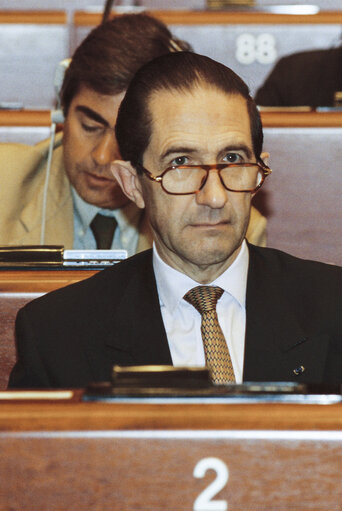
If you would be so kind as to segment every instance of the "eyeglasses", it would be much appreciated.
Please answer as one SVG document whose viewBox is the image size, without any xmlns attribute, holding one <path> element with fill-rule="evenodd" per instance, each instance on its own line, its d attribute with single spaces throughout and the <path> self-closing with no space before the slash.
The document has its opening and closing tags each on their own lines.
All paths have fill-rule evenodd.
<svg viewBox="0 0 342 511">
<path fill-rule="evenodd" d="M 165 192 L 172 195 L 185 195 L 197 193 L 203 188 L 208 178 L 209 170 L 216 170 L 220 178 L 222 185 L 228 190 L 234 192 L 246 192 L 255 193 L 262 185 L 267 177 L 272 171 L 269 167 L 262 163 L 236 163 L 232 164 L 218 163 L 220 164 L 196 165 L 182 165 L 169 167 L 157 176 L 153 176 L 151 172 L 138 163 L 137 166 L 140 169 L 152 180 L 160 183 Z"/>
</svg>

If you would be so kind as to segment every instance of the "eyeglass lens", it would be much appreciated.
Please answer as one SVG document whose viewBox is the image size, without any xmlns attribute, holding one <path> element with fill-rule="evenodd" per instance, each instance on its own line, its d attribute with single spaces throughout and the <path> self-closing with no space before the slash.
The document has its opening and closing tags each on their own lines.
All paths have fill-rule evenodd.
<svg viewBox="0 0 342 511">
<path fill-rule="evenodd" d="M 169 193 L 194 193 L 200 189 L 207 176 L 207 172 L 204 168 L 198 167 L 179 166 L 166 172 L 163 177 L 163 186 Z M 232 191 L 254 190 L 258 186 L 262 179 L 263 173 L 261 168 L 257 165 L 251 165 L 249 166 L 229 166 L 220 168 L 219 172 L 224 185 Z"/>
</svg>

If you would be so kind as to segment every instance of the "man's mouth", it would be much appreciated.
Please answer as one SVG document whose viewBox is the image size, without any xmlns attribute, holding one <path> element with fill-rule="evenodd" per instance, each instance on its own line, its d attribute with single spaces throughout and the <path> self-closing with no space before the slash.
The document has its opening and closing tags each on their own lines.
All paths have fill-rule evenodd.
<svg viewBox="0 0 342 511">
<path fill-rule="evenodd" d="M 115 181 L 115 179 L 113 177 L 104 175 L 99 175 L 91 172 L 85 171 L 85 174 L 87 178 L 94 181 L 95 182 L 102 183 L 106 183 Z"/>
<path fill-rule="evenodd" d="M 220 220 L 222 221 L 212 222 L 197 222 L 192 224 L 193 227 L 200 228 L 208 228 L 206 229 L 214 228 L 212 229 L 224 227 L 229 224 L 229 221 L 227 220 Z"/>
</svg>

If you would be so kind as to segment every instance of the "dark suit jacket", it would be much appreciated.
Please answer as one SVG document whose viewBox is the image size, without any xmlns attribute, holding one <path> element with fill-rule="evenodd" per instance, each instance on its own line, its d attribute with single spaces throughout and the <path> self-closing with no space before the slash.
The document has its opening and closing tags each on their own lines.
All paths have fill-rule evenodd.
<svg viewBox="0 0 342 511">
<path fill-rule="evenodd" d="M 258 105 L 267 106 L 334 106 L 334 93 L 337 91 L 342 91 L 342 47 L 337 48 L 298 53 L 290 55 L 279 60 L 264 83 L 257 92 L 255 98 Z"/>
<path fill-rule="evenodd" d="M 152 252 L 148 250 L 99 273 L 92 278 L 53 292 L 30 303 L 19 311 L 16 324 L 17 332 L 18 361 L 11 374 L 9 386 L 21 388 L 58 387 L 82 387 L 93 381 L 106 381 L 110 379 L 112 365 L 172 364 L 161 314 L 152 264 Z M 275 250 L 249 246 L 250 260 L 247 288 L 247 312 L 244 381 L 342 382 L 342 268 L 301 260 Z M 305 371 L 297 377 L 292 371 L 302 365 Z"/>
</svg>

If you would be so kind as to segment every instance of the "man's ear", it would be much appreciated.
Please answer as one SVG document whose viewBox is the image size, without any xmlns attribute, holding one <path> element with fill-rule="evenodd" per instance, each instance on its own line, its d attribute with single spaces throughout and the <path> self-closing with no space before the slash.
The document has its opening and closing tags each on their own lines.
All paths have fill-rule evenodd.
<svg viewBox="0 0 342 511">
<path fill-rule="evenodd" d="M 270 154 L 267 152 L 262 152 L 260 156 L 261 160 L 263 161 L 265 165 L 269 166 L 269 160 Z M 252 197 L 254 197 L 258 191 L 257 189 L 257 192 L 251 193 Z"/>
<path fill-rule="evenodd" d="M 139 178 L 136 169 L 132 166 L 130 162 L 121 160 L 116 160 L 111 163 L 111 171 L 113 175 L 118 182 L 122 190 L 126 196 L 140 208 L 142 209 L 146 206 L 143 198 L 141 186 Z"/>
<path fill-rule="evenodd" d="M 267 152 L 262 152 L 260 158 L 261 156 L 262 161 L 268 166 L 269 166 L 269 162 L 270 154 Z"/>
</svg>

